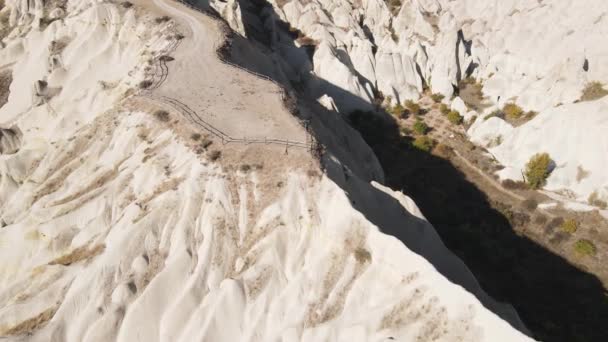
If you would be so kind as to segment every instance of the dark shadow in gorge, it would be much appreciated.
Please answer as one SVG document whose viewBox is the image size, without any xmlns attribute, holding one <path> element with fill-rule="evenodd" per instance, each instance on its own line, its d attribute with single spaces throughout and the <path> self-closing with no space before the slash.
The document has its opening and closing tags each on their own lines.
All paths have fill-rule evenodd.
<svg viewBox="0 0 608 342">
<path fill-rule="evenodd" d="M 359 132 L 378 157 L 386 175 L 385 184 L 394 189 L 401 190 L 413 199 L 437 231 L 446 245 L 464 261 L 488 294 L 497 300 L 512 304 L 535 338 L 545 341 L 608 341 L 608 295 L 596 277 L 573 266 L 565 260 L 515 232 L 511 223 L 503 213 L 495 208 L 485 194 L 481 191 L 447 160 L 412 148 L 410 138 L 400 136 L 398 127 L 392 117 L 379 109 L 374 115 L 364 112 L 350 117 L 350 122 Z M 427 258 L 443 274 L 450 279 L 450 269 L 436 263 L 433 255 L 423 249 L 424 244 L 413 241 L 403 227 L 420 224 L 411 214 L 405 222 L 386 222 L 387 218 L 372 215 L 367 217 L 386 233 L 395 236 L 415 252 Z M 265 0 L 241 0 L 241 8 L 255 9 L 242 15 L 248 37 L 258 37 L 261 42 L 269 42 L 268 35 L 260 30 L 259 17 L 274 14 Z M 328 120 L 333 114 L 313 101 L 319 96 L 308 89 L 300 89 L 298 100 L 321 114 L 321 120 Z M 359 104 L 361 99 L 321 79 L 309 81 L 352 103 Z M 265 68 L 233 60 L 237 64 L 268 76 L 288 88 L 299 88 Z M 333 154 L 340 155 L 345 147 L 333 144 L 327 137 L 323 142 Z M 400 207 L 393 198 L 383 198 L 396 210 Z M 355 194 L 348 194 L 358 209 L 366 204 L 356 203 Z M 343 185 L 345 180 L 333 177 L 337 184 Z M 274 28 L 289 27 L 285 22 Z M 373 210 L 360 210 L 369 215 Z"/>
</svg>

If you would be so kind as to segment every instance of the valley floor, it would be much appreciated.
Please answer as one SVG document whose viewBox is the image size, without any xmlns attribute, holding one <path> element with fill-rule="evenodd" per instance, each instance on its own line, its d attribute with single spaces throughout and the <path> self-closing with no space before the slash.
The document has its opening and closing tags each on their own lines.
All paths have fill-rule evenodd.
<svg viewBox="0 0 608 342">
<path fill-rule="evenodd" d="M 608 247 L 607 222 L 598 212 L 573 212 L 559 206 L 541 209 L 536 205 L 551 199 L 539 191 L 506 188 L 492 173 L 500 167 L 484 149 L 477 147 L 468 141 L 462 127 L 451 124 L 429 97 L 419 101 L 424 114 L 416 116 L 430 127 L 428 135 L 438 143 L 431 154 L 411 147 L 414 135 L 411 129 L 415 119 L 413 115 L 386 120 L 370 118 L 362 125 L 355 121 L 355 125 L 376 153 L 385 171 L 387 185 L 411 196 L 437 230 L 448 247 L 464 260 L 479 280 L 483 288 L 495 299 L 513 304 L 524 322 L 537 339 L 549 341 L 599 341 L 608 338 L 607 332 L 603 325 L 608 318 L 608 271 L 605 263 Z M 573 245 L 582 238 L 594 241 L 598 253 L 593 256 L 578 254 Z M 574 233 L 566 233 L 560 226 L 565 219 L 576 220 L 578 228 Z"/>
</svg>

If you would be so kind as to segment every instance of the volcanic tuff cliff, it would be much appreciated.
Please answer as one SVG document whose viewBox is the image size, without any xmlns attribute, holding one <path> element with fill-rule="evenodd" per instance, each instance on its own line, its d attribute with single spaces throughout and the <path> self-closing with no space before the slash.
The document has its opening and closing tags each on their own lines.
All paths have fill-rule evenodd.
<svg viewBox="0 0 608 342">
<path fill-rule="evenodd" d="M 318 97 L 323 104 L 346 115 L 355 109 L 368 109 L 380 95 L 391 98 L 392 103 L 419 98 L 425 89 L 445 95 L 446 100 L 468 120 L 478 117 L 468 133 L 473 141 L 487 148 L 505 168 L 499 173 L 499 177 L 521 180 L 521 171 L 532 154 L 548 151 L 557 166 L 547 183 L 546 189 L 560 193 L 569 199 L 585 203 L 592 193 L 608 201 L 608 173 L 604 171 L 608 162 L 608 118 L 608 96 L 588 102 L 582 101 L 584 88 L 593 82 L 608 85 L 608 46 L 602 42 L 608 31 L 608 2 L 602 0 L 580 1 L 545 0 L 541 1 L 517 0 L 410 0 L 396 1 L 374 0 L 294 0 L 212 1 L 214 5 L 234 29 L 254 37 L 256 32 L 265 32 L 273 49 L 285 58 L 290 79 L 306 83 L 308 92 Z M 480 120 L 507 103 L 515 103 L 525 110 L 539 112 L 535 119 L 517 127 L 499 118 Z M 452 104 L 449 100 L 464 79 L 475 79 L 480 86 L 487 105 L 475 110 L 456 97 Z M 279 35 L 279 22 L 285 22 L 292 32 L 298 32 L 297 45 L 311 47 L 305 50 L 313 55 L 310 59 L 303 57 Z M 491 146 L 494 141 L 503 141 L 499 146 Z"/>
<path fill-rule="evenodd" d="M 170 0 L 121 2 L 82 0 L 56 1 L 11 0 L 0 11 L 3 45 L 0 56 L 6 101 L 0 109 L 0 222 L 0 334 L 14 341 L 112 341 L 272 340 L 293 341 L 414 339 L 456 341 L 516 341 L 529 339 L 486 308 L 490 308 L 525 332 L 513 309 L 488 299 L 465 266 L 444 245 L 410 199 L 370 180 L 382 178 L 380 166 L 360 137 L 339 118 L 317 117 L 305 108 L 296 109 L 285 105 L 291 95 L 274 83 L 219 60 L 216 49 L 223 46 L 227 32 L 217 19 Z M 233 53 L 273 68 L 267 56 L 236 36 Z M 319 160 L 318 143 L 326 145 L 326 152 Z M 392 231 L 399 239 L 378 230 Z"/>
</svg>

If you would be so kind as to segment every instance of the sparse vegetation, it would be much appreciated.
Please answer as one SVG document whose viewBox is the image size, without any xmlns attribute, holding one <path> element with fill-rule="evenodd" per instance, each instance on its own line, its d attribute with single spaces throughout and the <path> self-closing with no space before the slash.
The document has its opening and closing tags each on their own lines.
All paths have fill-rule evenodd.
<svg viewBox="0 0 608 342">
<path fill-rule="evenodd" d="M 548 177 L 550 173 L 551 157 L 546 153 L 542 153 L 533 155 L 526 165 L 525 176 L 527 182 L 530 187 L 534 189 L 539 189 L 545 184 Z"/>
<path fill-rule="evenodd" d="M 251 170 L 251 166 L 248 164 L 243 164 L 241 165 L 240 165 L 239 169 L 240 171 L 245 173 L 250 171 Z"/>
<path fill-rule="evenodd" d="M 164 110 L 158 110 L 154 112 L 154 115 L 159 121 L 166 122 L 170 121 L 170 113 Z"/>
<path fill-rule="evenodd" d="M 509 103 L 504 106 L 502 111 L 507 118 L 514 120 L 521 118 L 524 112 L 523 109 L 516 104 L 514 103 Z"/>
<path fill-rule="evenodd" d="M 499 135 L 495 137 L 489 142 L 488 147 L 495 147 L 501 145 L 503 141 L 503 139 L 502 135 Z"/>
<path fill-rule="evenodd" d="M 410 113 L 414 115 L 418 115 L 420 113 L 420 109 L 421 109 L 419 104 L 411 100 L 406 100 L 405 102 L 405 106 L 409 112 Z"/>
<path fill-rule="evenodd" d="M 488 113 L 485 117 L 484 115 L 484 121 L 489 119 L 493 117 L 503 118 L 504 116 L 503 112 L 500 110 L 494 110 L 494 111 L 489 114 Z"/>
<path fill-rule="evenodd" d="M 462 124 L 463 120 L 463 118 L 458 111 L 452 110 L 447 115 L 448 120 L 453 124 L 458 125 Z"/>
<path fill-rule="evenodd" d="M 608 90 L 603 88 L 603 84 L 597 81 L 593 81 L 586 84 L 585 88 L 583 90 L 582 95 L 580 99 L 582 101 L 591 101 L 596 100 L 605 96 L 608 95 Z"/>
<path fill-rule="evenodd" d="M 597 253 L 597 249 L 595 245 L 594 245 L 592 241 L 585 239 L 580 239 L 574 244 L 574 248 L 577 253 L 582 256 L 593 256 Z"/>
<path fill-rule="evenodd" d="M 355 249 L 354 254 L 355 259 L 360 263 L 367 263 L 371 261 L 371 255 L 369 251 L 364 248 L 360 247 Z"/>
<path fill-rule="evenodd" d="M 431 95 L 431 99 L 436 103 L 440 103 L 444 98 L 444 95 L 443 95 L 439 93 L 434 93 Z"/>
<path fill-rule="evenodd" d="M 441 114 L 445 115 L 449 114 L 450 110 L 448 106 L 447 105 L 442 103 L 439 108 L 439 110 L 441 113 Z"/>
<path fill-rule="evenodd" d="M 151 80 L 144 80 L 139 83 L 139 88 L 142 89 L 146 89 L 150 87 L 153 83 Z"/>
<path fill-rule="evenodd" d="M 608 203 L 605 201 L 600 199 L 598 194 L 597 191 L 593 191 L 588 198 L 588 203 L 593 206 L 595 206 L 603 210 L 607 209 L 608 207 Z"/>
<path fill-rule="evenodd" d="M 121 6 L 126 9 L 127 9 L 132 7 L 134 5 L 131 2 L 127 1 L 123 2 L 122 1 Z"/>
<path fill-rule="evenodd" d="M 429 130 L 429 128 L 422 120 L 418 119 L 417 119 L 413 126 L 413 131 L 417 134 L 422 135 L 426 134 Z"/>
<path fill-rule="evenodd" d="M 201 136 L 202 135 L 198 133 L 195 133 L 191 134 L 191 139 L 196 141 L 200 140 Z"/>
<path fill-rule="evenodd" d="M 575 233 L 578 229 L 578 224 L 576 220 L 572 219 L 567 219 L 563 221 L 564 222 L 560 225 L 560 229 L 565 232 L 571 234 Z"/>
<path fill-rule="evenodd" d="M 413 141 L 412 145 L 416 148 L 422 151 L 429 152 L 434 148 L 435 142 L 434 140 L 427 136 L 423 135 L 418 137 Z"/>
<path fill-rule="evenodd" d="M 387 112 L 388 112 L 392 115 L 398 118 L 402 117 L 405 112 L 405 108 L 399 103 L 398 103 L 391 107 L 387 107 Z"/>
<path fill-rule="evenodd" d="M 171 18 L 168 16 L 163 16 L 155 18 L 155 22 L 158 24 L 164 23 L 169 21 Z"/>
<path fill-rule="evenodd" d="M 207 149 L 211 144 L 212 146 L 213 141 L 207 138 L 206 138 L 202 140 L 200 145 L 203 149 Z"/>
<path fill-rule="evenodd" d="M 221 156 L 221 151 L 217 150 L 214 150 L 209 153 L 209 158 L 211 161 L 215 161 L 219 159 Z"/>
</svg>

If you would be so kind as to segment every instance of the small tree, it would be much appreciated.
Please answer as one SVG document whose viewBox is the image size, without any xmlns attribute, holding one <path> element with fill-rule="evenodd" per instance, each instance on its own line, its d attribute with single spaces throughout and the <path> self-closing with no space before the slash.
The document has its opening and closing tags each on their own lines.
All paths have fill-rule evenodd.
<svg viewBox="0 0 608 342">
<path fill-rule="evenodd" d="M 453 124 L 458 125 L 462 123 L 463 122 L 463 118 L 458 111 L 452 110 L 447 115 L 448 120 Z"/>
<path fill-rule="evenodd" d="M 429 128 L 422 120 L 418 119 L 417 119 L 413 126 L 413 130 L 416 134 L 423 135 L 427 133 L 429 129 Z"/>
<path fill-rule="evenodd" d="M 550 173 L 550 169 L 551 160 L 550 156 L 546 153 L 542 153 L 533 155 L 526 165 L 525 176 L 527 182 L 531 188 L 536 189 L 543 187 Z"/>
<path fill-rule="evenodd" d="M 418 149 L 426 152 L 430 152 L 433 148 L 435 144 L 434 140 L 430 138 L 427 136 L 423 135 L 416 138 L 412 144 L 414 147 Z"/>
</svg>

